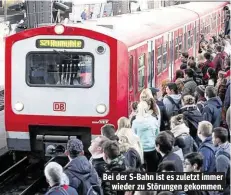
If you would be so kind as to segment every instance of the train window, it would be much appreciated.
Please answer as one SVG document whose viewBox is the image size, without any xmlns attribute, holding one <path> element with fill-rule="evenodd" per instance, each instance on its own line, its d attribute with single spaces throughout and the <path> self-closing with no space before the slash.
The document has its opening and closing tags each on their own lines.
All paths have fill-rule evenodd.
<svg viewBox="0 0 231 195">
<path fill-rule="evenodd" d="M 45 87 L 43 86 L 66 87 L 92 87 L 94 78 L 93 72 L 94 64 L 94 59 L 93 55 L 88 53 L 60 52 L 47 52 L 41 53 L 37 52 L 33 52 L 28 54 L 26 58 L 26 66 L 27 72 L 26 81 L 29 86 L 38 86 Z"/>
<path fill-rule="evenodd" d="M 140 91 L 144 88 L 145 84 L 144 80 L 145 82 L 145 54 L 143 54 L 143 55 L 139 57 L 139 61 L 138 68 L 139 66 L 138 73 L 138 90 Z"/>
<path fill-rule="evenodd" d="M 188 31 L 188 49 L 192 48 L 191 47 L 191 31 Z"/>
<path fill-rule="evenodd" d="M 129 89 L 132 90 L 133 88 L 133 56 L 130 56 L 129 63 Z"/>
<path fill-rule="evenodd" d="M 164 43 L 163 50 L 163 60 L 162 71 L 166 69 L 167 67 L 167 45 L 168 47 L 167 42 L 165 45 Z"/>
<path fill-rule="evenodd" d="M 175 46 L 174 55 L 174 59 L 177 60 L 178 58 L 178 38 L 176 38 L 175 41 Z"/>
<path fill-rule="evenodd" d="M 178 49 L 180 54 L 182 51 L 182 41 L 183 35 L 179 36 L 179 40 L 178 38 L 179 42 L 178 46 L 179 44 L 179 47 Z"/>
<path fill-rule="evenodd" d="M 160 74 L 161 73 L 162 65 L 162 46 L 158 48 L 158 52 L 157 63 L 157 73 Z"/>
</svg>

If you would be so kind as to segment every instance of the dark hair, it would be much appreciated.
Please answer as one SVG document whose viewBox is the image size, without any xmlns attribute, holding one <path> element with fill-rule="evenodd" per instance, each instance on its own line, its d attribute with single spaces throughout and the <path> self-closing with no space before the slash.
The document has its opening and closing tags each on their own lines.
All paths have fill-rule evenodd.
<svg viewBox="0 0 231 195">
<path fill-rule="evenodd" d="M 184 78 L 184 71 L 180 70 L 176 70 L 176 80 L 179 78 Z"/>
<path fill-rule="evenodd" d="M 185 74 L 189 77 L 193 77 L 194 75 L 194 71 L 190 68 L 189 68 L 185 70 Z"/>
<path fill-rule="evenodd" d="M 167 172 L 174 171 L 175 173 L 176 169 L 176 168 L 173 161 L 164 161 L 159 164 L 157 172 L 160 172 L 165 171 Z"/>
<path fill-rule="evenodd" d="M 228 141 L 228 130 L 222 127 L 216 127 L 218 128 L 214 128 L 213 131 L 215 138 L 219 138 L 223 144 L 224 143 L 227 141 Z"/>
<path fill-rule="evenodd" d="M 189 55 L 188 52 L 183 52 L 181 55 L 186 58 L 188 59 Z"/>
<path fill-rule="evenodd" d="M 215 87 L 211 86 L 207 86 L 205 90 L 206 97 L 207 95 L 208 97 L 209 98 L 216 97 L 216 91 Z"/>
<path fill-rule="evenodd" d="M 172 136 L 168 133 L 164 131 L 162 132 L 160 132 L 157 137 L 155 141 L 156 142 L 156 146 L 159 145 L 159 149 L 162 153 L 167 154 L 171 152 L 173 148 L 173 144 L 174 142 Z"/>
<path fill-rule="evenodd" d="M 211 54 L 207 52 L 204 54 L 205 59 L 210 60 L 211 58 Z"/>
<path fill-rule="evenodd" d="M 210 67 L 209 67 L 207 71 L 209 75 L 210 79 L 213 79 L 215 84 L 216 84 L 217 80 L 217 75 L 215 69 L 214 69 Z"/>
<path fill-rule="evenodd" d="M 138 102 L 136 101 L 132 103 L 132 108 L 133 110 L 137 110 Z"/>
<path fill-rule="evenodd" d="M 198 152 L 192 152 L 194 153 L 187 154 L 185 157 L 185 159 L 187 159 L 193 167 L 194 164 L 197 164 L 198 166 L 198 170 L 202 168 L 203 164 L 203 158 L 202 154 L 201 154 Z"/>
<path fill-rule="evenodd" d="M 112 160 L 116 158 L 120 155 L 120 151 L 118 142 L 109 140 L 110 141 L 105 142 L 103 146 L 103 150 L 106 155 L 107 155 L 110 160 Z"/>
<path fill-rule="evenodd" d="M 169 130 L 165 130 L 165 132 L 169 134 L 171 137 L 172 135 L 172 146 L 174 146 L 175 142 L 175 138 L 173 133 Z"/>
<path fill-rule="evenodd" d="M 189 56 L 191 57 L 187 58 L 193 61 L 195 60 L 194 56 Z"/>
<path fill-rule="evenodd" d="M 171 83 L 167 83 L 166 86 L 167 87 L 171 90 L 172 90 L 176 93 L 174 94 L 178 94 L 178 89 L 176 83 L 170 82 Z"/>
<path fill-rule="evenodd" d="M 216 48 L 217 51 L 220 52 L 222 51 L 222 48 L 219 44 Z"/>
<path fill-rule="evenodd" d="M 192 61 L 189 61 L 188 64 L 189 67 L 193 69 L 197 68 L 196 67 L 196 62 Z"/>
<path fill-rule="evenodd" d="M 111 137 L 115 135 L 115 130 L 116 132 L 114 125 L 110 124 L 107 124 L 102 127 L 101 128 L 102 135 L 110 139 L 111 139 Z"/>
</svg>

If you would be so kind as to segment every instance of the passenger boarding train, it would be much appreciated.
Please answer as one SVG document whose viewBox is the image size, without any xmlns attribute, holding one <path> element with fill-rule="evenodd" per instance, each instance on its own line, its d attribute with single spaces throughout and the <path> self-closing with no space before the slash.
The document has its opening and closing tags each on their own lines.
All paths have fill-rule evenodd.
<svg viewBox="0 0 231 195">
<path fill-rule="evenodd" d="M 100 128 L 107 123 L 116 124 L 119 117 L 129 115 L 131 103 L 139 99 L 140 92 L 146 87 L 160 87 L 162 81 L 167 78 L 172 79 L 175 72 L 181 65 L 179 51 L 186 51 L 195 56 L 198 50 L 200 34 L 208 36 L 216 35 L 223 29 L 224 19 L 224 13 L 223 8 L 229 3 L 221 2 L 199 2 L 145 11 L 87 21 L 83 23 L 74 24 L 45 26 L 20 32 L 6 38 L 5 55 L 5 123 L 7 134 L 7 143 L 10 150 L 18 151 L 39 152 L 47 156 L 62 155 L 65 150 L 67 140 L 73 136 L 81 139 L 87 149 L 92 138 L 100 134 Z"/>
</svg>

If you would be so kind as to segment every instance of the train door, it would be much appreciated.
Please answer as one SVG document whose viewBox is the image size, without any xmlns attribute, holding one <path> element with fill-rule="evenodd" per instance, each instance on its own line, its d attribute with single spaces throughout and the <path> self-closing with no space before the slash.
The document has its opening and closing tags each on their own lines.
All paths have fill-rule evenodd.
<svg viewBox="0 0 231 195">
<path fill-rule="evenodd" d="M 148 82 L 148 88 L 155 86 L 155 81 L 154 66 L 154 44 L 152 40 L 151 40 L 149 41 L 148 42 L 148 68 L 147 72 Z"/>
<path fill-rule="evenodd" d="M 174 76 L 174 45 L 173 32 L 171 32 L 168 34 L 169 46 L 169 79 L 172 80 Z"/>
<path fill-rule="evenodd" d="M 129 74 L 128 78 L 129 86 L 128 84 L 129 88 L 129 95 L 128 106 L 129 104 L 128 108 L 128 112 L 130 115 L 131 111 L 131 103 L 135 101 L 136 85 L 135 86 L 136 81 L 135 74 L 136 76 L 135 72 L 136 56 L 134 51 L 131 51 L 129 55 Z"/>
<path fill-rule="evenodd" d="M 175 70 L 179 69 L 180 65 L 181 65 L 181 61 L 178 48 L 178 42 L 179 30 L 175 30 L 177 31 L 174 31 L 174 67 L 173 65 L 174 69 L 174 73 L 175 71 Z"/>
<path fill-rule="evenodd" d="M 194 35 L 193 48 L 193 56 L 196 57 L 197 51 L 196 53 L 197 47 L 197 21 L 195 21 L 194 30 Z"/>
<path fill-rule="evenodd" d="M 155 87 L 159 88 L 161 86 L 162 78 L 163 78 L 162 73 L 162 50 L 163 36 L 159 37 L 155 40 L 155 62 L 156 66 L 155 67 L 156 83 Z"/>
</svg>

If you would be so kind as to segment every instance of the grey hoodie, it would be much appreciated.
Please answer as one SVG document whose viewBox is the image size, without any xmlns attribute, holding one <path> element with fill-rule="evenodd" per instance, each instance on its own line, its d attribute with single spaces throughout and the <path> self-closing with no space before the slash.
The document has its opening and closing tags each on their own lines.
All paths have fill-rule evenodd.
<svg viewBox="0 0 231 195">
<path fill-rule="evenodd" d="M 170 102 L 170 101 L 167 97 L 166 95 L 163 100 L 164 105 L 165 105 L 168 117 L 171 118 L 172 114 L 174 111 L 178 111 L 177 107 Z M 181 100 L 181 94 L 170 94 L 172 95 L 167 95 L 171 97 L 176 104 L 179 104 Z"/>
</svg>

